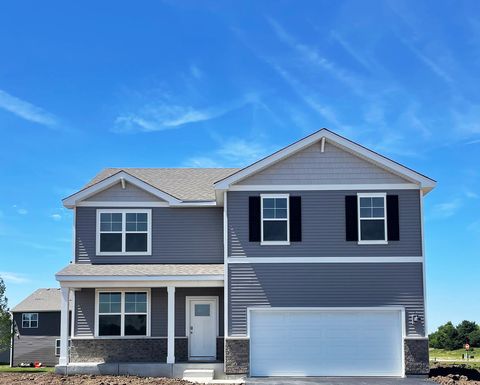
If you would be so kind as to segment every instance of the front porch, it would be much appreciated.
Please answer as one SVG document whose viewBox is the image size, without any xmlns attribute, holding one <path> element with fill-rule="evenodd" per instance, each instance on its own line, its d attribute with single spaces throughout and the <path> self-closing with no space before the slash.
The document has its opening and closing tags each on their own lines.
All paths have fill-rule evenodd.
<svg viewBox="0 0 480 385">
<path fill-rule="evenodd" d="M 189 366 L 206 368 L 212 366 L 217 378 L 223 378 L 224 344 L 224 296 L 223 265 L 78 265 L 72 264 L 57 274 L 62 293 L 60 357 L 56 371 L 62 373 L 134 374 L 145 376 L 155 375 L 182 378 L 184 369 Z M 69 335 L 68 315 L 71 310 L 72 316 L 71 334 Z M 72 290 L 74 295 L 70 310 L 68 299 Z"/>
</svg>

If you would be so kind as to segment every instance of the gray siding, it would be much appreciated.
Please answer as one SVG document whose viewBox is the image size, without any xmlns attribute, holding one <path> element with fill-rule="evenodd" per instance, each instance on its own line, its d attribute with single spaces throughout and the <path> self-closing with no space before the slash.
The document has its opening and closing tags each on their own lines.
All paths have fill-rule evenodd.
<svg viewBox="0 0 480 385">
<path fill-rule="evenodd" d="M 80 337 L 89 337 L 94 335 L 95 302 L 95 289 L 83 289 L 79 291 L 75 291 L 75 314 L 74 331 L 74 335 Z"/>
<path fill-rule="evenodd" d="M 229 256 L 238 257 L 327 257 L 346 256 L 350 257 L 373 256 L 422 256 L 421 220 L 420 211 L 420 196 L 418 190 L 389 190 L 388 194 L 399 195 L 400 224 L 400 241 L 392 241 L 387 245 L 359 245 L 355 242 L 346 242 L 345 237 L 345 195 L 356 195 L 356 191 L 292 191 L 291 195 L 302 197 L 302 242 L 293 242 L 288 246 L 261 246 L 259 242 L 249 242 L 248 225 L 248 196 L 260 195 L 261 192 L 228 192 L 228 201 Z"/>
<path fill-rule="evenodd" d="M 224 303 L 223 299 L 224 287 L 206 288 L 177 288 L 175 298 L 175 330 L 176 336 L 181 337 L 186 336 L 185 330 L 186 314 L 186 296 L 219 296 L 219 332 L 222 337 L 224 330 Z M 95 326 L 95 289 L 83 289 L 76 292 L 75 303 L 76 312 L 75 315 L 75 337 L 89 337 L 94 336 Z M 152 337 L 167 337 L 168 307 L 167 291 L 166 288 L 151 288 L 151 333 Z"/>
<path fill-rule="evenodd" d="M 38 312 L 38 328 L 22 328 L 22 316 L 23 312 L 17 312 L 13 313 L 13 317 L 18 333 L 22 336 L 56 336 L 60 335 L 60 311 L 56 312 Z"/>
<path fill-rule="evenodd" d="M 413 312 L 424 315 L 422 263 L 363 263 L 313 264 L 229 264 L 229 335 L 245 335 L 247 331 L 247 308 L 255 306 L 280 307 L 356 307 L 401 306 L 406 307 L 406 329 L 411 336 L 422 336 L 424 332 L 423 322 L 412 326 L 408 321 L 409 315 Z"/>
<path fill-rule="evenodd" d="M 21 363 L 31 363 L 37 361 L 41 362 L 47 366 L 55 366 L 58 362 L 58 357 L 55 356 L 55 340 L 59 338 L 59 336 L 21 336 L 15 339 L 14 344 L 14 354 L 13 365 L 17 366 Z"/>
<path fill-rule="evenodd" d="M 195 263 L 223 263 L 223 208 L 152 208 L 152 256 L 96 256 L 96 207 L 78 207 L 76 211 L 76 262 L 81 263 Z"/>
<path fill-rule="evenodd" d="M 164 201 L 157 197 L 129 183 L 126 183 L 126 188 L 123 190 L 120 182 L 111 187 L 96 194 L 86 199 L 86 201 L 101 202 L 116 202 L 120 201 L 127 202 L 153 202 Z"/>
<path fill-rule="evenodd" d="M 240 185 L 266 185 L 289 184 L 351 184 L 394 183 L 408 183 L 410 182 L 376 165 L 327 142 L 324 153 L 320 153 L 320 143 L 316 143 L 293 155 L 239 182 Z"/>
</svg>

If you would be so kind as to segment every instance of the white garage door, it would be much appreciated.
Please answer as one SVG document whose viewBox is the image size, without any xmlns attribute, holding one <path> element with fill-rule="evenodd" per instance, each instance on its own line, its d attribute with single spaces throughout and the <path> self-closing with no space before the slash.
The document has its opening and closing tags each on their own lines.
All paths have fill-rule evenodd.
<svg viewBox="0 0 480 385">
<path fill-rule="evenodd" d="M 400 310 L 302 310 L 252 309 L 250 315 L 250 368 L 252 376 L 403 376 L 402 344 L 402 319 Z"/>
</svg>

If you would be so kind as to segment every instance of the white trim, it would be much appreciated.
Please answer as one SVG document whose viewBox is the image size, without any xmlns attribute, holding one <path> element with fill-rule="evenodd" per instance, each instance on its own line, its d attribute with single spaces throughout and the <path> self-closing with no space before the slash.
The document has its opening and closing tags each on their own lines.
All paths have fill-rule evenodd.
<svg viewBox="0 0 480 385">
<path fill-rule="evenodd" d="M 76 261 L 76 207 L 74 207 L 73 210 L 73 216 L 72 237 L 72 261 Z"/>
<path fill-rule="evenodd" d="M 131 175 L 124 171 L 121 171 L 113 175 L 68 197 L 62 200 L 65 207 L 72 208 L 80 202 L 120 182 L 122 178 L 127 182 L 132 184 L 171 204 L 177 204 L 181 203 L 181 200 L 154 187 L 138 178 Z"/>
<path fill-rule="evenodd" d="M 71 290 L 71 298 L 72 296 L 71 305 L 72 303 L 71 316 L 70 334 L 70 338 L 72 338 L 74 337 L 75 325 L 75 317 L 76 313 L 75 311 L 76 303 L 75 305 L 76 290 Z"/>
<path fill-rule="evenodd" d="M 167 357 L 166 361 L 171 364 L 175 363 L 175 290 L 176 292 L 175 286 L 167 286 L 167 314 L 168 318 L 167 323 Z"/>
<path fill-rule="evenodd" d="M 229 188 L 229 191 L 313 191 L 322 190 L 320 191 L 329 190 L 327 191 L 336 190 L 390 190 L 407 190 L 413 189 L 417 190 L 421 188 L 418 184 L 407 183 L 403 184 L 313 184 L 303 185 L 299 184 L 291 185 L 234 185 Z"/>
<path fill-rule="evenodd" d="M 20 313 L 22 314 L 22 329 L 38 329 L 39 325 L 39 316 L 38 312 L 31 312 L 28 311 Z M 36 315 L 36 324 L 38 326 L 31 326 L 32 322 L 35 322 L 30 319 L 26 320 L 24 320 L 24 316 L 28 314 L 31 315 Z M 29 326 L 24 327 L 24 322 L 28 322 L 28 324 Z"/>
<path fill-rule="evenodd" d="M 94 338 L 111 338 L 111 337 L 120 339 L 127 338 L 141 338 L 150 337 L 151 331 L 151 288 L 142 288 L 136 287 L 134 288 L 99 288 L 95 290 L 95 311 L 94 334 Z M 99 293 L 117 292 L 121 294 L 120 313 L 103 313 L 105 314 L 120 315 L 121 319 L 120 335 L 116 336 L 99 336 Z M 145 292 L 147 295 L 147 313 L 125 313 L 125 293 L 131 293 L 133 292 Z M 142 336 L 125 336 L 125 315 L 134 315 L 136 314 L 146 315 L 146 335 Z"/>
<path fill-rule="evenodd" d="M 223 218 L 224 222 L 223 225 L 224 257 L 224 335 L 227 336 L 228 334 L 228 324 L 229 320 L 228 309 L 228 305 L 229 301 L 228 296 L 228 243 L 229 236 L 228 231 L 228 194 L 226 190 L 222 193 L 224 198 Z M 226 356 L 225 347 L 224 345 L 224 357 Z"/>
<path fill-rule="evenodd" d="M 125 276 L 107 275 L 103 276 L 97 275 L 87 275 L 83 276 L 77 275 L 68 275 L 56 276 L 57 281 L 64 282 L 62 281 L 85 282 L 90 281 L 95 282 L 102 281 L 123 282 L 127 282 L 160 281 L 160 283 L 167 281 L 212 281 L 223 280 L 223 274 L 219 274 L 217 275 L 167 275 L 151 276 L 147 275 L 137 276 Z M 163 284 L 164 287 L 168 286 L 167 284 Z"/>
<path fill-rule="evenodd" d="M 190 332 L 191 313 L 190 311 L 191 305 L 191 301 L 200 300 L 210 301 L 214 301 L 215 305 L 215 327 L 216 331 L 215 340 L 215 347 L 216 345 L 216 340 L 219 336 L 219 296 L 186 296 L 185 299 L 186 313 L 185 332 L 188 339 L 188 359 L 195 359 L 194 357 L 192 358 L 190 352 L 191 345 Z"/>
<path fill-rule="evenodd" d="M 60 340 L 61 338 L 60 346 L 60 350 L 59 365 L 67 365 L 69 361 L 68 343 L 69 325 L 69 309 L 70 289 L 64 287 L 60 289 L 61 293 L 61 310 L 60 333 Z"/>
<path fill-rule="evenodd" d="M 425 245 L 424 222 L 424 214 L 423 203 L 424 195 L 423 191 L 420 191 L 420 207 L 421 229 L 422 250 L 423 262 L 422 270 L 423 272 L 423 289 L 424 311 L 424 318 L 423 322 L 424 326 L 424 335 L 428 336 L 427 319 L 427 302 L 426 279 L 426 264 Z"/>
<path fill-rule="evenodd" d="M 405 347 L 403 341 L 411 337 L 407 337 L 405 307 L 403 306 L 390 306 L 368 307 L 266 307 L 257 306 L 253 307 L 247 307 L 247 336 L 231 337 L 233 339 L 250 339 L 251 321 L 251 314 L 253 311 L 268 312 L 295 311 L 306 312 L 310 311 L 319 312 L 343 312 L 356 311 L 375 312 L 394 311 L 400 313 L 401 333 L 402 342 L 401 346 L 402 372 L 401 376 L 405 378 Z M 249 345 L 251 350 L 252 343 L 250 343 Z M 249 357 L 251 357 L 251 352 L 249 352 Z"/>
<path fill-rule="evenodd" d="M 75 207 L 142 207 L 140 208 L 149 207 L 171 207 L 167 202 L 147 202 L 133 201 L 125 202 L 103 201 L 83 201 L 78 203 Z"/>
<path fill-rule="evenodd" d="M 96 256 L 152 256 L 152 209 L 125 209 L 96 209 Z M 122 252 L 101 252 L 100 247 L 101 223 L 100 219 L 103 213 L 122 213 L 122 228 L 121 232 L 118 231 L 110 233 L 122 233 Z M 143 252 L 134 251 L 130 252 L 125 251 L 126 249 L 126 233 L 147 233 L 147 251 Z M 135 232 L 126 230 L 126 213 L 142 213 L 147 214 L 147 231 Z"/>
<path fill-rule="evenodd" d="M 131 288 L 143 288 L 147 286 L 151 288 L 158 287 L 167 287 L 173 285 L 177 287 L 224 287 L 223 276 L 221 280 L 200 280 L 180 281 L 176 280 L 164 281 L 153 280 L 133 281 L 117 281 L 113 280 L 109 281 L 84 281 L 80 280 L 76 281 L 60 281 L 60 287 L 75 288 L 81 289 L 84 288 L 119 288 L 120 290 L 126 287 Z"/>
<path fill-rule="evenodd" d="M 228 189 L 233 184 L 261 170 L 266 168 L 283 159 L 324 138 L 338 146 L 377 165 L 420 185 L 421 188 L 427 192 L 434 188 L 436 184 L 435 181 L 389 159 L 328 130 L 324 128 L 278 151 L 273 154 L 254 163 L 235 173 L 230 176 L 219 181 L 214 184 L 215 189 Z"/>
<path fill-rule="evenodd" d="M 260 204 L 261 220 L 261 232 L 260 245 L 290 245 L 290 231 L 289 227 L 290 223 L 289 194 L 261 194 L 260 197 L 261 206 Z M 263 203 L 264 199 L 271 199 L 269 198 L 278 199 L 286 199 L 287 218 L 264 218 L 263 216 L 264 212 L 263 207 Z M 287 239 L 280 241 L 264 241 L 264 220 L 269 221 L 275 221 L 286 222 L 287 232 L 286 230 L 287 235 Z"/>
<path fill-rule="evenodd" d="M 394 256 L 396 257 L 381 256 L 376 257 L 229 257 L 227 260 L 228 263 L 244 264 L 267 263 L 277 264 L 282 263 L 423 263 L 423 257 L 419 256 L 402 257 Z"/>
<path fill-rule="evenodd" d="M 371 245 L 388 244 L 388 239 L 387 216 L 387 211 L 386 192 L 380 193 L 357 193 L 357 216 L 358 238 L 358 245 Z M 361 235 L 361 224 L 362 220 L 384 220 L 384 240 L 362 240 Z M 361 198 L 383 198 L 384 206 L 384 217 L 361 218 L 361 207 L 360 202 Z"/>
</svg>

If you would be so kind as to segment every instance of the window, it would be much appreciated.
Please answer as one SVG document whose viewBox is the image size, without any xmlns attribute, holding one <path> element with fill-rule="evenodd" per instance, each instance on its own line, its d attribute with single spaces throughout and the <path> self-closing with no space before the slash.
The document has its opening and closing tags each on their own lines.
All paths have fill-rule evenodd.
<svg viewBox="0 0 480 385">
<path fill-rule="evenodd" d="M 129 209 L 113 209 L 111 210 L 97 210 L 97 255 L 126 255 L 130 254 L 139 255 L 151 255 L 151 210 Z"/>
<path fill-rule="evenodd" d="M 382 244 L 387 243 L 387 229 L 386 206 L 386 193 L 378 193 L 364 194 L 358 194 L 359 226 L 359 244 Z"/>
<path fill-rule="evenodd" d="M 208 304 L 195 304 L 194 309 L 195 307 L 194 314 L 195 312 L 195 316 L 210 316 L 210 305 Z"/>
<path fill-rule="evenodd" d="M 61 345 L 60 341 L 61 341 L 60 339 L 56 339 L 55 342 L 55 356 L 60 356 Z M 71 340 L 68 340 L 68 347 L 70 350 L 71 344 Z"/>
<path fill-rule="evenodd" d="M 97 336 L 147 336 L 149 332 L 148 329 L 148 292 L 143 291 L 133 292 L 111 291 L 113 292 L 98 292 L 98 309 Z"/>
<path fill-rule="evenodd" d="M 274 195 L 270 194 L 261 194 L 261 244 L 289 244 L 289 198 L 288 194 L 278 194 Z"/>
<path fill-rule="evenodd" d="M 38 328 L 38 313 L 22 313 L 22 328 Z"/>
</svg>

